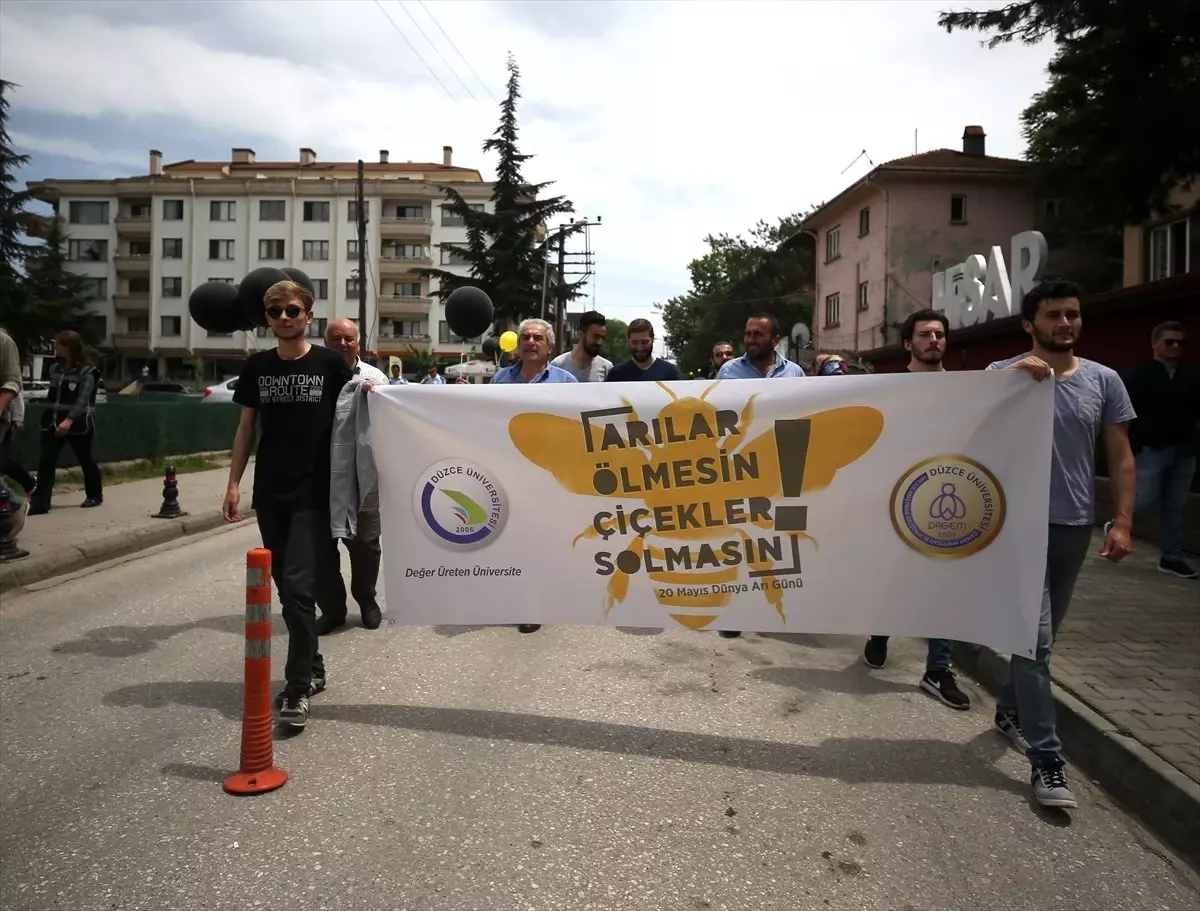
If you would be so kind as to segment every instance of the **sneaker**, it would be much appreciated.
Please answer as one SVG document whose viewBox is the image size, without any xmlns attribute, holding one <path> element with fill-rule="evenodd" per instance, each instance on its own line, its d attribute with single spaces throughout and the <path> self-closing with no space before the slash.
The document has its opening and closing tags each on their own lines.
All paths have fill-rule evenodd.
<svg viewBox="0 0 1200 911">
<path fill-rule="evenodd" d="M 323 677 L 313 677 L 310 683 L 308 694 L 310 698 L 322 692 L 326 689 L 326 679 Z M 276 709 L 282 709 L 287 696 L 286 689 L 277 695 L 274 702 Z"/>
<path fill-rule="evenodd" d="M 363 627 L 368 630 L 374 630 L 380 628 L 382 621 L 382 616 L 381 609 L 377 606 L 373 606 L 361 610 L 362 623 Z"/>
<path fill-rule="evenodd" d="M 346 614 L 344 613 L 339 616 L 327 613 L 323 613 L 317 620 L 317 628 L 318 636 L 325 636 L 346 625 Z"/>
<path fill-rule="evenodd" d="M 1041 806 L 1066 809 L 1075 809 L 1079 805 L 1069 787 L 1064 764 L 1060 762 L 1049 762 L 1039 766 L 1034 766 L 1031 775 L 1031 782 L 1034 792 L 1035 798 Z"/>
<path fill-rule="evenodd" d="M 934 668 L 926 671 L 920 682 L 920 688 L 933 696 L 946 705 L 957 710 L 966 710 L 970 708 L 971 704 L 969 697 L 963 693 L 957 684 L 955 676 L 948 668 Z"/>
<path fill-rule="evenodd" d="M 80 508 L 93 508 L 101 506 L 103 503 L 103 498 L 92 498 L 88 497 L 80 506 Z"/>
<path fill-rule="evenodd" d="M 1027 753 L 1030 748 L 1020 729 L 1017 717 L 1011 714 L 997 714 L 994 720 L 994 729 L 1012 743 L 1014 747 L 1023 753 Z"/>
<path fill-rule="evenodd" d="M 279 712 L 279 721 L 291 727 L 301 729 L 305 727 L 309 716 L 309 700 L 307 696 L 286 695 L 282 706 Z"/>
<path fill-rule="evenodd" d="M 518 630 L 520 633 L 527 634 L 533 633 L 541 629 L 541 624 L 518 624 Z"/>
<path fill-rule="evenodd" d="M 1183 560 L 1175 559 L 1170 559 L 1162 558 L 1158 565 L 1158 570 L 1161 572 L 1174 575 L 1186 579 L 1196 579 L 1199 573 Z"/>
<path fill-rule="evenodd" d="M 738 638 L 742 635 L 741 631 L 726 630 L 722 630 L 718 632 L 720 637 L 729 639 Z"/>
<path fill-rule="evenodd" d="M 864 663 L 869 667 L 875 669 L 883 668 L 887 660 L 888 648 L 888 637 L 882 636 L 872 636 L 867 640 L 863 653 Z"/>
</svg>

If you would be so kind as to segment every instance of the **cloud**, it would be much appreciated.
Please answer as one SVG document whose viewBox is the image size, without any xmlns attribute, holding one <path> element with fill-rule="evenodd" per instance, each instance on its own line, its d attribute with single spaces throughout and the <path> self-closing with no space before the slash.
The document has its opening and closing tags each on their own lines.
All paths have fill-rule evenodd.
<svg viewBox="0 0 1200 911">
<path fill-rule="evenodd" d="M 22 84 L 13 97 L 13 127 L 25 149 L 141 171 L 149 144 L 162 149 L 167 160 L 226 155 L 233 145 L 253 145 L 261 158 L 294 158 L 299 146 L 313 146 L 323 159 L 369 157 L 386 147 L 394 160 L 440 160 L 441 145 L 454 145 L 456 162 L 491 174 L 494 163 L 479 147 L 495 128 L 509 50 L 522 67 L 521 146 L 532 158 L 525 176 L 573 199 L 579 215 L 603 216 L 604 226 L 592 232 L 597 268 L 597 306 L 625 319 L 648 313 L 651 302 L 687 290 L 687 261 L 703 252 L 707 233 L 736 232 L 831 198 L 870 167 L 864 161 L 841 173 L 864 148 L 876 163 L 911 153 L 916 129 L 923 149 L 959 145 L 963 125 L 981 122 L 992 154 L 1020 156 L 1019 112 L 1042 85 L 1051 47 L 1012 46 L 986 52 L 972 35 L 947 35 L 935 26 L 940 1 L 622 3 L 600 0 L 565 3 L 381 0 L 395 27 L 373 2 L 74 2 L 10 2 L 0 7 L 0 52 L 6 78 Z M 54 133 L 23 125 L 38 116 L 57 123 Z"/>
</svg>

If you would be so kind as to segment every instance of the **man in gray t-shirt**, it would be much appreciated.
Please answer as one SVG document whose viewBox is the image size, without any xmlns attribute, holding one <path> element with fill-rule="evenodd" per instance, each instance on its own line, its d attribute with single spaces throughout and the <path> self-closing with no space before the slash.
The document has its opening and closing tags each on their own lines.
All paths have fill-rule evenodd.
<svg viewBox="0 0 1200 911">
<path fill-rule="evenodd" d="M 1127 430 L 1135 415 L 1121 378 L 1109 367 L 1073 355 L 1082 327 L 1078 286 L 1068 282 L 1043 282 L 1022 300 L 1022 325 L 1033 341 L 1031 353 L 990 364 L 987 369 L 1022 369 L 1037 381 L 1055 381 L 1054 418 L 1046 573 L 1037 646 L 1034 659 L 1012 654 L 1005 683 L 996 707 L 995 728 L 1027 754 L 1032 766 L 1031 781 L 1037 801 L 1047 807 L 1074 808 L 1078 805 L 1069 788 L 1057 732 L 1049 665 L 1054 639 L 1070 603 L 1073 588 L 1090 546 L 1094 519 L 1094 461 L 1096 437 L 1103 431 L 1116 507 L 1113 523 L 1107 528 L 1101 556 L 1116 563 L 1131 551 L 1130 536 L 1135 488 L 1135 467 Z"/>
<path fill-rule="evenodd" d="M 553 359 L 551 364 L 572 374 L 578 382 L 604 382 L 613 365 L 611 361 L 599 355 L 607 336 L 606 318 L 597 311 L 587 311 L 581 315 L 579 325 L 579 338 L 576 346 Z"/>
</svg>

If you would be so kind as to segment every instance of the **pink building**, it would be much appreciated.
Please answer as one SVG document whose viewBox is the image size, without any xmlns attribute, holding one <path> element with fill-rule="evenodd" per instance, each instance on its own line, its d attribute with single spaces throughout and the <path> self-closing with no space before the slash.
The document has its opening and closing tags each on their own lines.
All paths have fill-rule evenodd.
<svg viewBox="0 0 1200 911">
<path fill-rule="evenodd" d="M 1039 221 L 1037 207 L 1029 188 L 1028 165 L 1023 161 L 985 155 L 985 133 L 980 126 L 968 126 L 963 133 L 963 150 L 939 149 L 887 162 L 879 166 L 814 213 L 802 228 L 816 238 L 817 266 L 813 335 L 816 348 L 867 351 L 899 342 L 899 327 L 910 312 L 930 305 L 932 274 L 998 244 L 1007 254 L 1012 236 L 1035 227 Z"/>
</svg>

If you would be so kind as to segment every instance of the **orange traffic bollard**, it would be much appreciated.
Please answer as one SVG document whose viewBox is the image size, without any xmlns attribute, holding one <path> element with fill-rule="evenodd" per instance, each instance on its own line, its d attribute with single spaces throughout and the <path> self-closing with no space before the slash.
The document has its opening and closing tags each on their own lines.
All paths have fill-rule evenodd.
<svg viewBox="0 0 1200 911">
<path fill-rule="evenodd" d="M 240 764 L 239 771 L 225 779 L 223 787 L 230 794 L 246 795 L 264 793 L 281 787 L 288 779 L 287 772 L 273 765 L 273 723 L 271 693 L 271 551 L 257 547 L 247 553 L 247 572 L 245 630 L 244 695 Z"/>
</svg>

